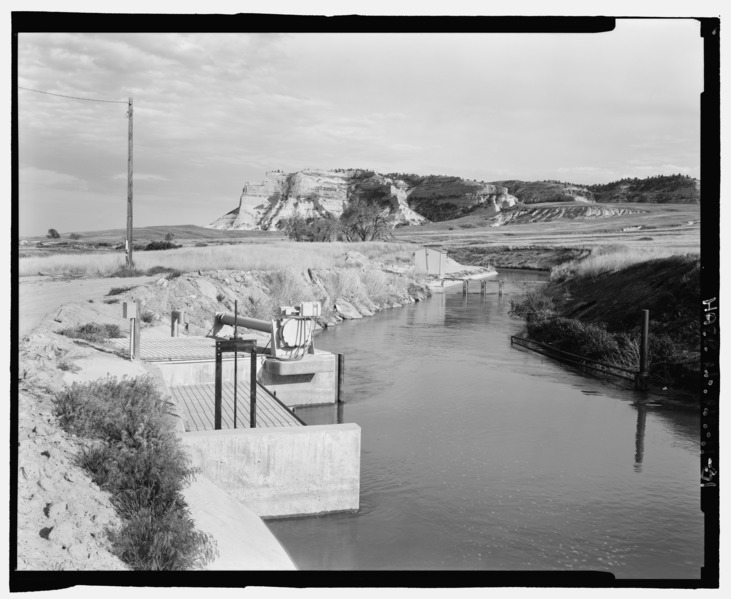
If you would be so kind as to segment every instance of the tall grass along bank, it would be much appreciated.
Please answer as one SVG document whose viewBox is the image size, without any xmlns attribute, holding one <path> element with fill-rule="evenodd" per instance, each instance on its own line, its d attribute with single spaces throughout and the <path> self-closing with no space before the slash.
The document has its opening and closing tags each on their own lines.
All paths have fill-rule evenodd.
<svg viewBox="0 0 731 599">
<path fill-rule="evenodd" d="M 585 267 L 578 266 L 563 271 L 544 287 L 533 290 L 513 304 L 513 312 L 526 320 L 526 332 L 531 338 L 557 348 L 622 367 L 639 370 L 639 347 L 642 310 L 650 310 L 649 356 L 650 380 L 658 385 L 695 391 L 699 382 L 700 346 L 700 325 L 698 311 L 700 300 L 700 258 L 693 254 L 645 260 L 623 259 L 596 262 Z"/>
</svg>

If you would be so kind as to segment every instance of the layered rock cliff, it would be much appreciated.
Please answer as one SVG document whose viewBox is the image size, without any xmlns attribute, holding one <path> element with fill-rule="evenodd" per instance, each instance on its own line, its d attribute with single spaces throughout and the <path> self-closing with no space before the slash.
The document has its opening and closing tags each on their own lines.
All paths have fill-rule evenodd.
<svg viewBox="0 0 731 599">
<path fill-rule="evenodd" d="M 699 202 L 699 181 L 681 175 L 652 177 L 647 179 L 627 179 L 604 185 L 583 186 L 557 181 L 541 181 L 531 182 L 510 180 L 488 183 L 456 177 L 397 173 L 381 174 L 362 169 L 336 170 L 309 169 L 288 174 L 278 171 L 267 172 L 264 181 L 246 182 L 237 207 L 207 226 L 216 229 L 270 230 L 281 228 L 285 220 L 296 215 L 306 218 L 340 217 L 350 199 L 361 198 L 380 206 L 392 226 L 413 225 L 454 219 L 477 211 L 482 215 L 496 218 L 496 225 L 525 220 L 541 220 L 557 218 L 590 218 L 617 215 L 617 211 L 589 208 L 599 203 L 616 202 Z M 545 218 L 534 212 L 515 212 L 515 206 L 560 202 L 568 204 L 566 211 L 551 209 Z M 586 210 L 574 210 L 570 205 L 585 205 Z"/>
<path fill-rule="evenodd" d="M 438 221 L 457 217 L 483 205 L 497 214 L 501 208 L 515 205 L 516 200 L 504 187 L 453 177 L 423 177 L 405 180 L 397 177 L 358 169 L 346 170 L 308 170 L 288 174 L 277 171 L 268 172 L 262 182 L 245 182 L 238 207 L 208 225 L 209 228 L 228 229 L 267 230 L 281 228 L 283 221 L 297 214 L 305 218 L 330 216 L 339 217 L 350 199 L 358 196 L 378 204 L 388 215 L 392 226 L 422 224 L 429 220 Z"/>
</svg>

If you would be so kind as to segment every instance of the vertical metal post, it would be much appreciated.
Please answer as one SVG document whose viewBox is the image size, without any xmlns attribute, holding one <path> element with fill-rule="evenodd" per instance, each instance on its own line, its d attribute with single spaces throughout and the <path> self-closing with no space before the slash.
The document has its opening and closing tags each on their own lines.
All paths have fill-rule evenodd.
<svg viewBox="0 0 731 599">
<path fill-rule="evenodd" d="M 252 349 L 251 352 L 250 385 L 250 428 L 256 428 L 256 399 L 257 377 L 257 354 L 256 349 Z"/>
<path fill-rule="evenodd" d="M 640 390 L 646 390 L 649 375 L 648 368 L 648 356 L 649 320 L 649 310 L 643 308 L 642 313 L 641 342 L 640 347 L 640 369 L 638 377 L 638 386 Z"/>
<path fill-rule="evenodd" d="M 468 279 L 464 279 L 463 282 L 463 295 L 466 295 L 468 291 L 468 283 L 469 285 Z"/>
<path fill-rule="evenodd" d="M 126 266 L 130 269 L 134 268 L 133 257 L 133 100 L 130 96 L 128 104 L 128 170 L 127 193 L 127 224 L 126 247 Z"/>
<path fill-rule="evenodd" d="M 486 295 L 487 282 L 486 280 L 482 280 L 481 283 L 481 294 L 482 296 Z"/>
<path fill-rule="evenodd" d="M 342 395 L 342 391 L 344 379 L 344 354 L 340 353 L 337 356 L 337 403 L 343 403 Z"/>
<path fill-rule="evenodd" d="M 216 342 L 215 359 L 215 385 L 214 408 L 214 430 L 221 430 L 222 411 L 222 349 L 219 341 Z"/>
<path fill-rule="evenodd" d="M 498 293 L 499 297 L 502 297 L 503 293 L 504 280 L 500 280 L 499 283 L 499 289 Z"/>
<path fill-rule="evenodd" d="M 140 326 L 141 306 L 141 302 L 139 299 L 135 301 L 136 305 L 136 317 L 134 320 L 134 358 L 139 360 L 140 354 Z"/>
<path fill-rule="evenodd" d="M 130 337 L 129 335 L 130 344 L 129 348 L 130 360 L 135 359 L 135 319 L 129 319 L 130 329 Z"/>
<path fill-rule="evenodd" d="M 239 346 L 235 345 L 234 350 L 234 417 L 234 429 L 238 428 L 237 427 L 237 390 L 238 386 L 237 382 L 238 368 L 238 364 L 237 360 L 238 354 L 238 347 Z M 235 310 L 234 333 L 234 343 L 236 344 L 237 340 L 237 322 L 238 317 L 237 300 L 235 300 Z"/>
<path fill-rule="evenodd" d="M 178 326 L 179 328 L 180 315 L 179 311 L 173 310 L 171 314 L 171 337 L 178 337 L 179 331 Z"/>
</svg>

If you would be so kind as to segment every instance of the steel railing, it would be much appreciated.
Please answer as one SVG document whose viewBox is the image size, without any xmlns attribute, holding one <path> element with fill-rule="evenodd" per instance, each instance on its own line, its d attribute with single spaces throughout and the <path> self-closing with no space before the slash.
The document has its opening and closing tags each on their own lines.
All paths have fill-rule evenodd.
<svg viewBox="0 0 731 599">
<path fill-rule="evenodd" d="M 575 354 L 558 349 L 546 344 L 529 339 L 516 336 L 511 336 L 511 345 L 516 344 L 527 349 L 558 360 L 592 370 L 603 374 L 617 377 L 634 382 L 637 381 L 638 371 L 614 365 Z"/>
</svg>

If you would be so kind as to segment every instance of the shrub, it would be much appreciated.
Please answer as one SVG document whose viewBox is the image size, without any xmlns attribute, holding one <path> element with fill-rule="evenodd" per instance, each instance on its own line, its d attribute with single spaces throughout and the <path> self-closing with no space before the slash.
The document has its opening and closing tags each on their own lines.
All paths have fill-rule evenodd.
<svg viewBox="0 0 731 599">
<path fill-rule="evenodd" d="M 167 267 L 161 266 L 155 266 L 147 269 L 146 273 L 148 276 L 165 275 L 167 279 L 175 278 L 181 275 L 182 273 L 181 271 L 174 268 Z"/>
<path fill-rule="evenodd" d="M 174 249 L 178 249 L 183 246 L 175 244 L 170 241 L 152 241 L 144 247 L 144 251 L 169 250 Z"/>
<path fill-rule="evenodd" d="M 110 289 L 110 290 L 107 294 L 107 296 L 112 296 L 121 294 L 131 290 L 135 287 L 114 287 Z"/>
<path fill-rule="evenodd" d="M 70 239 L 75 240 L 81 239 L 82 236 L 80 234 L 76 233 L 72 233 L 69 235 Z"/>
<path fill-rule="evenodd" d="M 57 368 L 62 371 L 76 373 L 74 372 L 79 372 L 80 368 L 67 358 L 63 358 L 57 361 Z"/>
<path fill-rule="evenodd" d="M 119 325 L 113 324 L 106 324 L 89 323 L 61 330 L 60 334 L 73 338 L 83 339 L 89 341 L 100 343 L 106 342 L 111 338 L 117 338 L 121 337 Z"/>
<path fill-rule="evenodd" d="M 181 570 L 199 567 L 214 557 L 216 552 L 211 537 L 196 530 L 181 490 L 195 474 L 181 443 L 175 434 L 168 406 L 149 377 L 131 379 L 105 379 L 83 384 L 73 384 L 56 396 L 55 411 L 61 425 L 66 431 L 98 442 L 85 450 L 79 458 L 80 465 L 90 472 L 95 483 L 112 495 L 112 502 L 124 522 L 119 530 L 110 532 L 113 552 L 134 570 Z"/>
<path fill-rule="evenodd" d="M 120 300 L 117 298 L 108 298 L 110 299 L 105 299 L 103 300 L 105 304 L 115 304 L 119 303 Z"/>
<path fill-rule="evenodd" d="M 219 302 L 223 302 L 226 296 L 223 293 L 219 292 L 216 297 L 217 301 Z"/>
<path fill-rule="evenodd" d="M 543 320 L 534 320 L 527 323 L 527 329 L 530 337 L 553 346 L 557 349 L 569 352 L 592 359 L 610 362 L 611 358 L 618 350 L 617 340 L 602 326 L 564 317 L 555 317 Z"/>
<path fill-rule="evenodd" d="M 61 237 L 57 230 L 53 228 L 52 228 L 50 229 L 49 229 L 46 237 L 49 238 L 53 239 L 57 239 Z"/>
<path fill-rule="evenodd" d="M 110 277 L 123 278 L 136 277 L 145 275 L 144 271 L 134 268 L 121 267 L 117 270 L 109 275 Z"/>
<path fill-rule="evenodd" d="M 156 316 L 154 312 L 147 310 L 149 311 L 144 311 L 140 316 L 141 321 L 147 324 L 151 323 L 155 320 Z"/>
<path fill-rule="evenodd" d="M 531 290 L 525 293 L 521 300 L 511 300 L 511 313 L 524 318 L 527 322 L 542 321 L 555 315 L 555 305 L 552 297 L 546 293 L 545 289 L 541 288 Z"/>
</svg>

